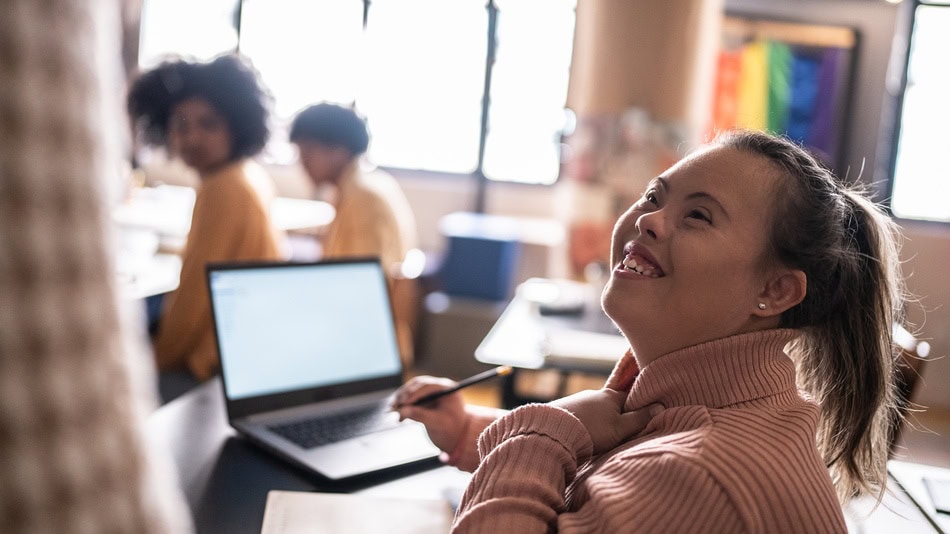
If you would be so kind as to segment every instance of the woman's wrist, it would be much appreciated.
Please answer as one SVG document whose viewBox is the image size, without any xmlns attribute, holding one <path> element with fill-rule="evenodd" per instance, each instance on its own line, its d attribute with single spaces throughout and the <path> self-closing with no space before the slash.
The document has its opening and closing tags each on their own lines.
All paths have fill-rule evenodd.
<svg viewBox="0 0 950 534">
<path fill-rule="evenodd" d="M 451 451 L 446 451 L 447 455 L 443 460 L 446 464 L 459 468 L 459 464 L 468 447 L 470 439 L 469 436 L 473 415 L 466 411 L 465 418 L 462 429 L 456 442 Z"/>
<path fill-rule="evenodd" d="M 463 431 L 454 447 L 450 451 L 443 453 L 443 462 L 465 471 L 472 472 L 478 467 L 480 460 L 478 452 L 477 443 L 480 434 L 493 422 L 507 413 L 506 410 L 474 405 L 465 405 L 465 421 L 463 425 Z"/>
</svg>

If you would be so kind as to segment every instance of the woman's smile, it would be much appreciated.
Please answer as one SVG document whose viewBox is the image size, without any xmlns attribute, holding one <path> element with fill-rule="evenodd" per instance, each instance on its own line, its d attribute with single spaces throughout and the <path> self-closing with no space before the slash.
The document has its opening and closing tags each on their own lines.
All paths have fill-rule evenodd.
<svg viewBox="0 0 950 534">
<path fill-rule="evenodd" d="M 637 243 L 631 242 L 624 246 L 623 257 L 616 268 L 620 273 L 632 273 L 636 276 L 650 278 L 660 278 L 665 276 L 665 273 L 651 253 L 643 246 Z"/>
</svg>

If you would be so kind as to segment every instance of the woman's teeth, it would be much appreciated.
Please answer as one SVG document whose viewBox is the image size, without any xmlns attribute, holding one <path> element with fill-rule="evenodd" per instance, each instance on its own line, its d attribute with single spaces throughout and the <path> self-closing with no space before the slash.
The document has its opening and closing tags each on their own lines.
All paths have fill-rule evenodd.
<svg viewBox="0 0 950 534">
<path fill-rule="evenodd" d="M 656 267 L 646 262 L 638 262 L 636 256 L 627 256 L 622 263 L 624 267 L 628 270 L 647 277 L 656 278 L 660 276 Z"/>
</svg>

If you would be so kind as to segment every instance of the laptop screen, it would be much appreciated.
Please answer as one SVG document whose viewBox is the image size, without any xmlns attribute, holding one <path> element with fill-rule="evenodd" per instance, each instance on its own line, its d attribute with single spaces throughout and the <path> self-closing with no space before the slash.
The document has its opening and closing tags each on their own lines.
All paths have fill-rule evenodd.
<svg viewBox="0 0 950 534">
<path fill-rule="evenodd" d="M 375 259 L 326 263 L 232 266 L 209 269 L 208 278 L 225 388 L 231 400 L 338 384 L 400 374 L 401 367 L 386 283 L 379 263 Z"/>
</svg>

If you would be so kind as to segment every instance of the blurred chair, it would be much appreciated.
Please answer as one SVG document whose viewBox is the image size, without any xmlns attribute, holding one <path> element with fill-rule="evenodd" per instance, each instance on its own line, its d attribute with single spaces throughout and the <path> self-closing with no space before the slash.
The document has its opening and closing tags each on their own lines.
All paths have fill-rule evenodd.
<svg viewBox="0 0 950 534">
<path fill-rule="evenodd" d="M 891 429 L 890 445 L 889 450 L 890 456 L 894 457 L 904 427 L 908 424 L 907 420 L 918 407 L 913 401 L 913 396 L 919 388 L 920 378 L 929 355 L 930 347 L 928 343 L 917 340 L 914 335 L 909 332 L 900 325 L 895 325 L 893 334 L 895 343 L 901 348 L 900 356 L 897 365 L 897 419 Z"/>
<path fill-rule="evenodd" d="M 420 250 L 415 248 L 408 251 L 402 261 L 392 266 L 389 275 L 390 292 L 398 346 L 404 369 L 409 370 L 413 368 L 415 361 L 415 342 L 419 328 L 422 300 L 422 290 L 420 278 L 425 269 L 426 263 L 426 255 Z"/>
</svg>

